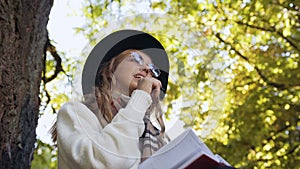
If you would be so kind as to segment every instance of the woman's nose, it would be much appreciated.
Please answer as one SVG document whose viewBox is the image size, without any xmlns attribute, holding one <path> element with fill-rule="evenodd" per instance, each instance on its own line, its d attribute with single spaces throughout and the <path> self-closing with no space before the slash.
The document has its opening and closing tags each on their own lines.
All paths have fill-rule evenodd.
<svg viewBox="0 0 300 169">
<path fill-rule="evenodd" d="M 146 74 L 146 76 L 151 77 L 152 77 L 152 75 L 151 70 L 147 67 L 149 66 L 144 66 L 143 64 L 143 68 L 142 66 L 141 71 L 144 71 Z"/>
</svg>

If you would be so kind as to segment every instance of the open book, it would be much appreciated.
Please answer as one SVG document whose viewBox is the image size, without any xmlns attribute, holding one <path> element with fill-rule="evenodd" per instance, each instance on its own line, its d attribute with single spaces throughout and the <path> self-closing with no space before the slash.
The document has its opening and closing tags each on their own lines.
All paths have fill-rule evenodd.
<svg viewBox="0 0 300 169">
<path fill-rule="evenodd" d="M 140 164 L 139 169 L 184 169 L 182 168 L 189 169 L 211 169 L 223 165 L 230 166 L 230 164 L 224 160 L 221 156 L 212 153 L 210 149 L 207 147 L 205 143 L 200 140 L 200 139 L 190 127 L 181 134 L 169 143 L 157 151 L 150 157 Z"/>
</svg>

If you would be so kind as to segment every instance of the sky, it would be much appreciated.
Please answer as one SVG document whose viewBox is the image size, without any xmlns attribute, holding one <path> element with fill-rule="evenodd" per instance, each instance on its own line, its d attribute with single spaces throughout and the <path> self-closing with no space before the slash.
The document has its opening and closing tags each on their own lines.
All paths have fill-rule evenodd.
<svg viewBox="0 0 300 169">
<path fill-rule="evenodd" d="M 82 1 L 66 0 L 55 0 L 52 8 L 50 13 L 48 25 L 49 37 L 53 44 L 56 48 L 58 52 L 64 52 L 66 57 L 68 58 L 76 56 L 80 56 L 80 54 L 88 42 L 82 34 L 76 34 L 74 28 L 78 27 L 82 27 L 85 23 L 84 17 L 80 16 L 81 8 L 80 10 Z M 38 125 L 36 130 L 37 138 L 47 143 L 51 144 L 51 136 L 49 132 L 52 125 L 55 120 L 56 116 L 52 114 L 49 105 L 48 107 L 42 116 L 38 119 Z M 177 121 L 179 118 L 175 118 L 170 121 L 166 122 L 167 132 L 172 139 L 181 133 L 182 129 L 183 122 Z M 172 126 L 172 130 L 167 130 L 171 128 Z"/>
<path fill-rule="evenodd" d="M 56 42 L 55 46 L 56 46 L 58 51 L 62 51 L 67 52 L 73 54 L 73 53 L 77 54 L 80 53 L 84 46 L 86 45 L 87 41 L 82 34 L 75 34 L 74 28 L 78 27 L 82 27 L 84 24 L 84 18 L 80 16 L 81 6 L 80 1 L 64 0 L 55 0 L 49 17 L 48 28 L 50 38 Z"/>
</svg>

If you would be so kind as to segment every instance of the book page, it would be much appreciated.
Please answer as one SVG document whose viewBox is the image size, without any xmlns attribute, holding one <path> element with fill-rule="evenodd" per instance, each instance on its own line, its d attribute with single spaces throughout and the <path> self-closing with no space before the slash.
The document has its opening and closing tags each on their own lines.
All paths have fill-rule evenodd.
<svg viewBox="0 0 300 169">
<path fill-rule="evenodd" d="M 153 155 L 143 162 L 141 164 L 139 168 L 142 169 L 150 169 L 158 168 L 156 169 L 167 168 L 177 168 L 175 169 L 182 168 L 179 166 L 183 166 L 188 164 L 202 155 L 205 155 L 211 162 L 215 161 L 216 165 L 219 161 L 211 151 L 206 145 L 205 143 L 200 140 L 200 139 L 191 128 L 189 128 L 180 135 L 169 143 L 153 154 Z"/>
</svg>

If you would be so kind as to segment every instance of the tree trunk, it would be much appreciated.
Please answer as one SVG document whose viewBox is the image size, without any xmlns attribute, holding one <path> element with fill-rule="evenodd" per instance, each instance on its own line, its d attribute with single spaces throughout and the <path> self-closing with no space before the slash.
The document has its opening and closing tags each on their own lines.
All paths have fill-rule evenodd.
<svg viewBox="0 0 300 169">
<path fill-rule="evenodd" d="M 39 92 L 44 60 L 44 48 L 47 38 L 47 26 L 50 10 L 53 4 L 53 0 L 0 0 L 0 122 L 0 168 L 29 168 L 33 157 L 34 147 L 36 140 L 36 129 L 39 112 Z"/>
</svg>

